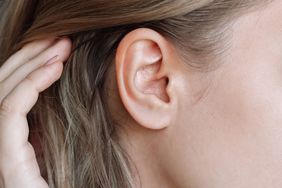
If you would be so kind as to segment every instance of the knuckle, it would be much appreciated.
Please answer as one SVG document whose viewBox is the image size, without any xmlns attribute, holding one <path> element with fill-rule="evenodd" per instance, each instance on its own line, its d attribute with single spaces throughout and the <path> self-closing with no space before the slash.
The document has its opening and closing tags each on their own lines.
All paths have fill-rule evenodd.
<svg viewBox="0 0 282 188">
<path fill-rule="evenodd" d="M 39 92 L 38 91 L 38 87 L 37 89 L 36 85 L 31 77 L 27 76 L 23 81 L 21 85 L 22 89 L 26 90 L 28 91 L 28 95 L 30 99 L 35 98 L 38 96 Z"/>
<path fill-rule="evenodd" d="M 24 82 L 25 85 L 26 83 L 26 85 L 30 90 L 30 92 L 35 93 L 33 94 L 38 93 L 38 90 L 33 80 L 30 76 L 27 76 Z"/>
<path fill-rule="evenodd" d="M 0 104 L 0 116 L 6 116 L 14 112 L 13 106 L 10 101 L 6 98 L 4 98 Z"/>
<path fill-rule="evenodd" d="M 25 146 L 26 147 L 23 147 L 22 155 L 22 159 L 25 161 L 29 161 L 35 159 L 36 156 L 35 153 L 33 146 L 28 142 Z"/>
</svg>

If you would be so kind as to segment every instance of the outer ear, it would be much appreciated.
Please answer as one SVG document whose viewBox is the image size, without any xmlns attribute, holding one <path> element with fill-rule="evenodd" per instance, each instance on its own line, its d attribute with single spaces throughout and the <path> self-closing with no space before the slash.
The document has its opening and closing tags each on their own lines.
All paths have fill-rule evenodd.
<svg viewBox="0 0 282 188">
<path fill-rule="evenodd" d="M 175 117 L 176 109 L 176 97 L 174 93 L 172 85 L 174 76 L 173 72 L 177 70 L 175 53 L 171 51 L 172 46 L 167 40 L 158 33 L 153 30 L 144 28 L 140 28 L 130 32 L 123 39 L 118 47 L 116 57 L 116 72 L 119 91 L 122 101 L 125 107 L 134 120 L 144 127 L 151 129 L 161 129 L 169 126 Z"/>
</svg>

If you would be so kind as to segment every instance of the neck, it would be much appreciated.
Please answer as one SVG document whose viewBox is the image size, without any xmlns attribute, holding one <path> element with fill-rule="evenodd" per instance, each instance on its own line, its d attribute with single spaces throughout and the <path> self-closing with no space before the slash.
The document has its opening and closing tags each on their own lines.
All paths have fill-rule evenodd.
<svg viewBox="0 0 282 188">
<path fill-rule="evenodd" d="M 161 143 L 157 136 L 151 134 L 157 134 L 147 130 L 138 130 L 140 131 L 135 131 L 122 135 L 121 142 L 122 146 L 130 157 L 133 167 L 133 176 L 134 174 L 136 188 L 160 188 L 158 187 L 167 188 L 177 188 L 169 180 L 169 178 L 164 174 L 166 174 L 162 168 L 160 163 L 158 159 L 157 150 L 157 143 Z M 143 131 L 145 131 L 146 138 L 144 136 Z"/>
</svg>

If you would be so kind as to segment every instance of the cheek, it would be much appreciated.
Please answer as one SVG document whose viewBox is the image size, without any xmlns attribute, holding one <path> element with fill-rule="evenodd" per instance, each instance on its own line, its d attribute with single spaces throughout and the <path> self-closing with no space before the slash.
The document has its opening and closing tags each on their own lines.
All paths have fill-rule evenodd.
<svg viewBox="0 0 282 188">
<path fill-rule="evenodd" d="M 281 163 L 282 155 L 282 85 L 281 74 L 277 68 L 279 62 L 268 59 L 270 61 L 262 61 L 262 58 L 245 61 L 230 62 L 218 69 L 214 78 L 214 85 L 210 86 L 209 93 L 191 109 L 188 103 L 183 102 L 177 123 L 177 127 L 171 135 L 171 141 L 174 147 L 170 148 L 171 153 L 178 158 L 173 163 L 175 170 L 183 173 L 188 171 L 193 173 L 193 178 L 196 179 L 205 176 L 207 182 L 220 182 L 222 187 L 231 187 L 227 184 L 232 182 L 234 187 L 240 187 L 244 186 L 239 182 L 253 182 L 252 187 L 256 187 L 255 180 L 259 177 L 264 181 L 268 181 L 282 177 L 282 167 Z M 266 183 L 257 181 L 258 187 L 260 183 Z M 273 177 L 268 178 L 269 174 Z M 178 163 L 177 167 L 174 163 Z"/>
<path fill-rule="evenodd" d="M 168 137 L 167 142 L 169 153 L 167 159 L 175 159 L 166 161 L 171 170 L 178 178 L 178 182 L 190 182 L 195 187 L 282 187 L 282 89 L 282 38 L 272 21 L 272 17 L 282 17 L 273 15 L 273 11 L 281 15 L 281 1 L 276 1 L 279 5 L 273 6 L 280 10 L 275 11 L 271 9 L 267 15 L 254 15 L 235 24 L 234 38 L 229 55 L 224 60 L 225 64 L 214 72 L 214 84 L 210 85 L 209 93 L 204 98 L 192 107 L 186 98 L 182 99 L 179 116 L 175 127 Z M 190 179 L 186 179 L 189 174 Z"/>
</svg>

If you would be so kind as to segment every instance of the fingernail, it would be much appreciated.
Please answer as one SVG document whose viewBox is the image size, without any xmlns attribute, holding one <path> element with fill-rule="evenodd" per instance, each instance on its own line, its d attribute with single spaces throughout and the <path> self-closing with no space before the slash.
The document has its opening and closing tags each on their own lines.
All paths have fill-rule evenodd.
<svg viewBox="0 0 282 188">
<path fill-rule="evenodd" d="M 59 56 L 57 55 L 47 61 L 46 64 L 47 65 L 51 64 L 55 62 L 59 59 Z"/>
</svg>

